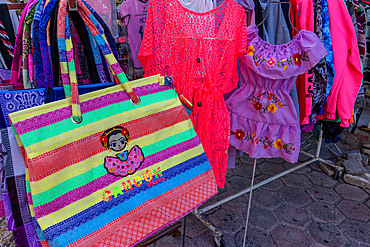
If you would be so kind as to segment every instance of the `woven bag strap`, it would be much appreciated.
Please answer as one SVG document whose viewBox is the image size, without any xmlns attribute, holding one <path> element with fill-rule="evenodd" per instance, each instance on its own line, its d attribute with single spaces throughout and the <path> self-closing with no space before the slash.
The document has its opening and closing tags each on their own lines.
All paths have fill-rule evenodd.
<svg viewBox="0 0 370 247">
<path fill-rule="evenodd" d="M 11 75 L 10 84 L 17 84 L 19 78 L 21 65 L 22 49 L 22 43 L 23 33 L 24 23 L 26 16 L 33 5 L 37 3 L 37 0 L 30 0 L 26 5 L 21 15 L 17 32 L 14 48 L 14 55 L 11 68 Z"/>
<path fill-rule="evenodd" d="M 79 98 L 77 84 L 77 79 L 75 69 L 73 53 L 73 44 L 70 37 L 69 26 L 69 21 L 67 11 L 67 4 L 68 0 L 61 0 L 59 6 L 57 35 L 61 69 L 63 84 L 66 97 L 71 97 L 72 111 L 72 121 L 79 124 L 82 120 Z M 104 55 L 113 73 L 118 80 L 116 84 L 121 84 L 123 88 L 128 94 L 133 104 L 138 104 L 140 101 L 139 97 L 135 94 L 129 83 L 127 78 L 117 61 L 108 43 L 103 30 L 99 23 L 86 5 L 81 0 L 77 0 L 78 12 Z"/>
</svg>

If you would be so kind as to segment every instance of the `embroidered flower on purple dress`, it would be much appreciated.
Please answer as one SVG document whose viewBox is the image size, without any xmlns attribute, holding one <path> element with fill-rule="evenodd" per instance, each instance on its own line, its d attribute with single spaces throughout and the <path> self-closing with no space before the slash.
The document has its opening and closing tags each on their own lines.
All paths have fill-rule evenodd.
<svg viewBox="0 0 370 247">
<path fill-rule="evenodd" d="M 269 68 L 271 68 L 277 64 L 277 60 L 273 57 L 272 57 L 265 62 Z"/>
<path fill-rule="evenodd" d="M 235 133 L 235 135 L 237 139 L 242 140 L 244 138 L 245 134 L 245 132 L 239 129 L 237 129 Z"/>
<path fill-rule="evenodd" d="M 274 147 L 277 149 L 282 149 L 284 145 L 283 144 L 282 140 L 281 139 L 277 139 L 274 143 Z"/>
<path fill-rule="evenodd" d="M 250 45 L 249 47 L 248 45 L 247 51 L 247 55 L 250 56 L 254 54 L 255 50 L 256 49 L 252 46 L 254 45 Z"/>
<path fill-rule="evenodd" d="M 277 109 L 277 107 L 273 104 L 271 103 L 267 108 L 268 111 L 272 113 L 275 113 Z"/>
<path fill-rule="evenodd" d="M 300 53 L 297 53 L 293 55 L 293 57 L 295 65 L 298 65 L 300 68 L 301 64 L 301 60 L 302 62 L 301 55 Z"/>
</svg>

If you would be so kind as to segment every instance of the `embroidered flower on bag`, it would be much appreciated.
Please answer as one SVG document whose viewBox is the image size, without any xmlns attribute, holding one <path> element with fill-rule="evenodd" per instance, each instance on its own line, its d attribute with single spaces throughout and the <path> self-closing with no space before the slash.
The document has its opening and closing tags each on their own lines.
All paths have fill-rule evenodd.
<svg viewBox="0 0 370 247">
<path fill-rule="evenodd" d="M 255 50 L 256 49 L 252 46 L 254 45 L 249 45 L 251 46 L 248 46 L 247 50 L 247 54 L 248 56 L 252 56 L 254 54 Z"/>
<path fill-rule="evenodd" d="M 277 62 L 275 58 L 274 57 L 270 57 L 270 59 L 265 62 L 269 67 L 270 68 L 271 68 L 277 64 Z"/>
<path fill-rule="evenodd" d="M 287 65 L 284 65 L 283 69 L 284 71 L 289 67 Z"/>
<path fill-rule="evenodd" d="M 277 107 L 273 104 L 271 103 L 267 108 L 268 111 L 272 113 L 275 113 L 277 109 Z"/>
</svg>

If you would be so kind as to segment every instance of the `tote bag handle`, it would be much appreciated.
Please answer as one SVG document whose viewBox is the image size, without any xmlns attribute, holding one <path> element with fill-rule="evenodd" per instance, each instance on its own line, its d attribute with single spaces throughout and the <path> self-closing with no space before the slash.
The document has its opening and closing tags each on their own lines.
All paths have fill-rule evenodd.
<svg viewBox="0 0 370 247">
<path fill-rule="evenodd" d="M 68 0 L 61 0 L 59 4 L 57 35 L 61 69 L 63 85 L 65 91 L 66 97 L 72 97 L 72 121 L 77 124 L 82 122 L 82 118 L 78 93 L 76 72 L 74 67 L 73 46 L 70 36 L 66 36 L 66 27 L 69 23 L 67 16 L 67 6 Z M 114 56 L 103 31 L 100 25 L 85 4 L 80 0 L 76 0 L 79 14 L 90 31 L 99 47 L 103 53 L 113 73 L 117 79 L 117 84 L 121 84 L 129 96 L 132 103 L 135 104 L 140 104 L 140 99 L 135 93 L 130 85 L 126 76 Z"/>
</svg>

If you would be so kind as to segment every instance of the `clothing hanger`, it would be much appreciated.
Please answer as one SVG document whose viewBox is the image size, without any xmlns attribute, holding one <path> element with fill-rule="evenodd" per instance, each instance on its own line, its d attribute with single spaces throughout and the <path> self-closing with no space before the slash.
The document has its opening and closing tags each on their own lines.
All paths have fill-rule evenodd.
<svg viewBox="0 0 370 247">
<path fill-rule="evenodd" d="M 291 6 L 290 2 L 284 2 L 274 1 L 270 1 L 268 5 L 267 13 L 262 21 L 257 25 L 256 26 L 258 27 L 266 20 L 270 10 L 271 3 L 282 4 L 289 4 L 289 22 L 294 29 L 298 32 L 299 32 L 292 23 L 290 14 L 291 10 Z"/>
</svg>

